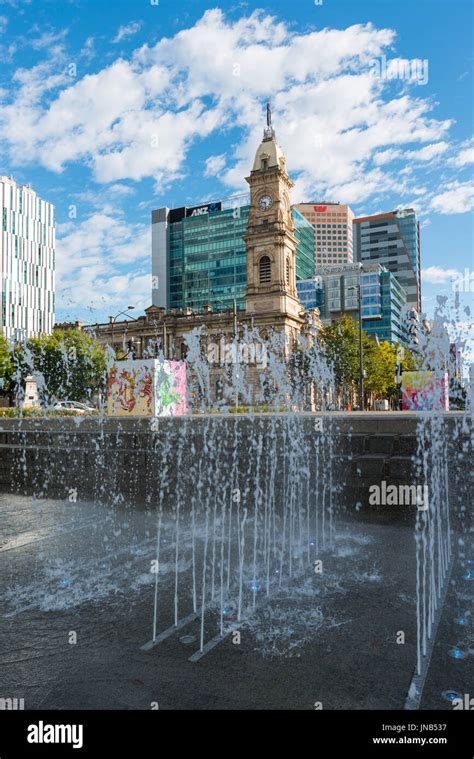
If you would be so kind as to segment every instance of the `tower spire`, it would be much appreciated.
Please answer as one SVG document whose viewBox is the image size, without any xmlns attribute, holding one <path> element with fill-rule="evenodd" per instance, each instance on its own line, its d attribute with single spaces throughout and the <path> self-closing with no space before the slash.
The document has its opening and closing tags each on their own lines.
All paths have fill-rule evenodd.
<svg viewBox="0 0 474 759">
<path fill-rule="evenodd" d="M 267 126 L 264 130 L 264 139 L 275 139 L 275 131 L 272 125 L 272 115 L 270 97 L 267 101 L 266 114 L 266 122 Z"/>
</svg>

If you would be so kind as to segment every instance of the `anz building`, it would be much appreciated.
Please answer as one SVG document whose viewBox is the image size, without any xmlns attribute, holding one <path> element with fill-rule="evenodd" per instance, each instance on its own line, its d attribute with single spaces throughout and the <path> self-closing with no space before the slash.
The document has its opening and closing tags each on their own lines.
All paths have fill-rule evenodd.
<svg viewBox="0 0 474 759">
<path fill-rule="evenodd" d="M 185 207 L 172 209 L 162 208 L 152 211 L 152 305 L 168 309 L 190 309 L 195 312 L 202 312 L 209 304 L 214 311 L 232 310 L 235 304 L 237 310 L 245 310 L 246 276 L 246 248 L 244 237 L 246 233 L 250 206 L 249 195 L 244 195 L 189 208 Z M 296 260 L 296 276 L 298 280 L 313 277 L 315 268 L 314 231 L 311 224 L 293 207 L 292 214 L 297 245 Z"/>
</svg>

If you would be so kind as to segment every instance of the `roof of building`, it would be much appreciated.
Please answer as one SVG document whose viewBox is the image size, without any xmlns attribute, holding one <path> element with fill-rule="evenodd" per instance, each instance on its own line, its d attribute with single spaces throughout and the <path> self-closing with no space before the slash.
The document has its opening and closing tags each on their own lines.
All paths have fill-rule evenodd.
<svg viewBox="0 0 474 759">
<path fill-rule="evenodd" d="M 271 135 L 265 136 L 257 150 L 252 171 L 259 171 L 262 167 L 262 160 L 267 159 L 267 167 L 269 168 L 281 166 L 281 161 L 285 162 L 285 157 L 280 147 L 276 141 L 275 135 L 272 129 Z"/>
</svg>

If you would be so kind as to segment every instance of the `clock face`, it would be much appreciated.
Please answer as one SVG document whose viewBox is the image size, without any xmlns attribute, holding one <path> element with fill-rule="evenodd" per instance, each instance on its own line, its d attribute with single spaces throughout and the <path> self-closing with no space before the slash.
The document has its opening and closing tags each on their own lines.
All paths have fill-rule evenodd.
<svg viewBox="0 0 474 759">
<path fill-rule="evenodd" d="M 262 210 L 269 210 L 273 203 L 273 198 L 269 195 L 265 195 L 261 197 L 259 201 L 259 205 Z"/>
</svg>

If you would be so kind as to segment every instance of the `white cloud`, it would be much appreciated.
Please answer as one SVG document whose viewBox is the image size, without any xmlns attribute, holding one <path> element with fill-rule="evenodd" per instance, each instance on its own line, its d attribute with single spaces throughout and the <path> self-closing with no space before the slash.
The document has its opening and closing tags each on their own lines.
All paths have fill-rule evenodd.
<svg viewBox="0 0 474 759">
<path fill-rule="evenodd" d="M 372 157 L 406 145 L 421 144 L 420 162 L 436 144 L 441 145 L 451 122 L 431 118 L 432 102 L 410 96 L 405 82 L 403 93 L 393 95 L 393 83 L 375 79 L 370 72 L 370 62 L 394 44 L 395 34 L 391 29 L 375 29 L 372 24 L 357 24 L 342 30 L 326 29 L 298 34 L 261 11 L 230 22 L 219 9 L 207 11 L 195 25 L 151 46 L 144 45 L 128 60 L 122 59 L 71 84 L 58 75 L 58 65 L 43 71 L 33 69 L 17 72 L 18 93 L 13 101 L 5 105 L 0 116 L 0 133 L 13 161 L 33 161 L 59 173 L 71 161 L 89 165 L 97 181 L 107 183 L 152 177 L 160 191 L 187 171 L 187 157 L 192 144 L 230 126 L 241 128 L 242 140 L 227 152 L 228 170 L 218 176 L 231 190 L 240 190 L 253 159 L 257 135 L 261 134 L 263 101 L 272 92 L 278 140 L 286 152 L 290 171 L 298 180 L 301 196 L 343 193 L 341 200 L 355 201 L 371 193 L 384 193 L 399 186 L 400 172 L 381 171 L 382 159 L 371 169 Z M 211 172 L 215 155 L 210 157 L 206 170 Z M 222 173 L 224 164 L 215 164 Z"/>
<path fill-rule="evenodd" d="M 135 192 L 134 188 L 127 185 L 117 183 L 112 185 L 107 188 L 107 192 L 117 196 L 128 196 L 134 194 Z"/>
<path fill-rule="evenodd" d="M 149 261 L 151 244 L 149 224 L 129 224 L 119 211 L 115 216 L 109 209 L 95 212 L 82 221 L 72 221 L 58 227 L 57 254 L 57 282 L 62 304 L 78 309 L 88 308 L 100 320 L 107 317 L 106 310 L 123 307 L 125 299 L 140 309 L 147 307 L 151 300 L 151 278 L 149 272 Z M 133 272 L 127 271 L 130 263 L 134 263 Z"/>
<path fill-rule="evenodd" d="M 449 148 L 448 143 L 441 141 L 443 142 L 434 143 L 426 146 L 421 149 L 413 151 L 407 151 L 402 155 L 405 159 L 424 162 L 427 161 L 431 161 L 446 152 Z"/>
<path fill-rule="evenodd" d="M 88 37 L 85 42 L 80 54 L 81 57 L 87 60 L 91 60 L 96 56 L 96 52 L 94 46 L 95 41 L 93 37 Z"/>
<path fill-rule="evenodd" d="M 64 29 L 59 32 L 55 32 L 52 30 L 43 31 L 39 26 L 34 26 L 31 31 L 40 33 L 38 37 L 32 37 L 30 32 L 28 37 L 27 44 L 35 50 L 49 49 L 53 46 L 63 41 L 68 34 L 68 30 Z"/>
<path fill-rule="evenodd" d="M 432 284 L 443 284 L 451 282 L 458 279 L 462 275 L 457 269 L 444 268 L 436 266 L 431 266 L 425 269 L 422 269 L 422 282 Z"/>
<path fill-rule="evenodd" d="M 398 91 L 396 85 L 371 76 L 370 62 L 395 44 L 395 32 L 361 23 L 342 30 L 326 29 L 299 34 L 260 11 L 232 22 L 217 9 L 206 12 L 195 25 L 151 46 L 143 45 L 129 59 L 119 58 L 94 72 L 71 80 L 67 73 L 66 32 L 44 32 L 32 41 L 45 57 L 33 67 L 16 70 L 9 100 L 3 93 L 0 109 L 0 144 L 10 165 L 32 163 L 58 173 L 74 162 L 90 170 L 95 181 L 106 184 L 105 201 L 96 202 L 90 190 L 77 198 L 95 209 L 87 218 L 58 228 L 58 289 L 73 306 L 100 309 L 123 305 L 125 294 L 137 307 L 149 305 L 150 230 L 147 224 L 128 224 L 116 205 L 134 191 L 128 183 L 151 177 L 159 191 L 188 172 L 188 156 L 193 145 L 219 132 L 221 137 L 232 134 L 220 155 L 213 154 L 199 164 L 205 176 L 217 176 L 230 190 L 248 189 L 244 180 L 253 162 L 257 142 L 263 130 L 263 102 L 271 92 L 277 137 L 287 156 L 290 174 L 296 180 L 293 201 L 324 197 L 355 204 L 363 201 L 370 212 L 368 198 L 383 211 L 385 194 L 395 192 L 405 206 L 410 198 L 425 197 L 425 208 L 442 213 L 462 212 L 473 206 L 473 188 L 449 177 L 432 198 L 418 170 L 440 159 L 454 168 L 465 164 L 473 149 L 469 143 L 450 147 L 447 137 L 452 121 L 432 118 L 433 102 L 405 83 Z M 437 284 L 453 270 L 430 267 L 424 272 L 425 282 Z M 87 58 L 94 56 L 93 38 L 88 39 L 80 54 Z M 116 43 L 130 35 L 132 24 L 117 30 Z M 126 271 L 132 261 L 137 274 Z"/>
<path fill-rule="evenodd" d="M 452 165 L 459 167 L 463 167 L 474 163 L 474 146 L 470 147 L 466 147 L 461 149 L 458 154 L 453 157 L 451 161 Z"/>
<path fill-rule="evenodd" d="M 141 22 L 132 22 L 131 24 L 125 25 L 120 26 L 115 37 L 112 41 L 113 43 L 117 43 L 136 34 L 140 30 L 142 25 Z"/>
<path fill-rule="evenodd" d="M 4 16 L 0 16 L 0 34 L 1 34 L 5 31 L 8 24 L 8 18 Z"/>
<path fill-rule="evenodd" d="M 207 177 L 211 177 L 216 176 L 220 174 L 224 168 L 226 164 L 226 157 L 225 154 L 210 156 L 205 162 L 205 168 L 204 175 Z"/>
<path fill-rule="evenodd" d="M 394 160 L 402 160 L 412 162 L 430 162 L 442 155 L 449 149 L 449 144 L 443 141 L 425 146 L 418 150 L 404 151 L 391 148 L 381 151 L 374 156 L 374 163 L 379 166 L 384 165 Z"/>
<path fill-rule="evenodd" d="M 472 148 L 468 148 L 460 152 L 458 156 L 456 156 L 455 161 L 456 166 L 463 166 L 469 164 L 474 163 L 474 147 Z"/>
<path fill-rule="evenodd" d="M 452 181 L 446 185 L 443 192 L 434 196 L 431 200 L 430 207 L 435 211 L 443 215 L 470 212 L 474 207 L 474 182 L 464 182 Z"/>
<path fill-rule="evenodd" d="M 391 148 L 375 153 L 373 161 L 376 165 L 381 166 L 399 158 L 401 154 L 401 151 Z"/>
</svg>

